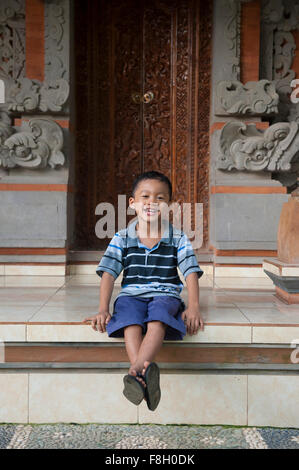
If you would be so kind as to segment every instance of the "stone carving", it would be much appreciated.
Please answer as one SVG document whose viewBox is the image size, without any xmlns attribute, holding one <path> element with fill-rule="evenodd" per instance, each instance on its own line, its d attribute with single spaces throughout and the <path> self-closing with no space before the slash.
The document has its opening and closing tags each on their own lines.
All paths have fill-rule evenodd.
<svg viewBox="0 0 299 470">
<path fill-rule="evenodd" d="M 261 80 L 257 82 L 249 82 L 244 85 L 238 81 L 222 81 L 218 83 L 216 93 L 216 106 L 215 115 L 253 115 L 258 116 L 278 113 L 278 107 L 279 97 L 275 90 L 275 84 L 267 80 Z"/>
<path fill-rule="evenodd" d="M 63 79 L 54 80 L 50 82 L 41 82 L 37 80 L 33 80 L 26 78 L 19 80 L 8 80 L 7 77 L 3 77 L 4 80 L 8 89 L 6 99 L 7 101 L 8 111 L 18 112 L 49 111 L 58 112 L 62 110 L 63 104 L 67 101 L 69 94 L 69 85 L 67 81 Z"/>
<path fill-rule="evenodd" d="M 273 69 L 274 79 L 276 82 L 277 91 L 280 97 L 279 110 L 279 120 L 289 120 L 290 112 L 292 112 L 292 119 L 297 120 L 296 116 L 299 110 L 297 106 L 290 101 L 290 95 L 292 91 L 291 82 L 295 77 L 296 73 L 292 69 L 293 60 L 295 55 L 296 46 L 293 34 L 291 32 L 283 31 L 277 31 L 274 35 L 274 58 Z M 295 115 L 294 117 L 294 112 L 296 109 Z"/>
<path fill-rule="evenodd" d="M 4 81 L 0 79 L 0 104 L 6 103 L 5 102 L 5 86 Z"/>
<path fill-rule="evenodd" d="M 67 46 L 67 36 L 65 32 L 69 15 L 68 8 L 68 2 L 64 0 L 46 0 L 45 3 L 45 72 L 46 80 L 52 80 L 62 78 L 68 80 L 69 78 Z"/>
<path fill-rule="evenodd" d="M 299 148 L 299 139 L 298 124 L 295 122 L 274 124 L 264 131 L 258 130 L 254 124 L 247 124 L 237 121 L 227 123 L 223 128 L 220 135 L 220 143 L 221 155 L 217 163 L 217 169 L 227 170 L 238 169 L 236 170 L 259 171 L 264 170 L 274 172 L 278 171 L 283 172 L 292 171 L 292 162 L 296 160 Z"/>
<path fill-rule="evenodd" d="M 0 7 L 0 24 L 8 22 L 6 21 L 10 19 L 11 19 L 18 15 L 22 14 L 24 10 L 24 0 L 1 0 Z"/>
<path fill-rule="evenodd" d="M 25 69 L 25 9 L 24 0 L 14 1 L 3 0 L 0 4 L 0 71 L 9 77 L 16 79 L 24 75 Z"/>
<path fill-rule="evenodd" d="M 263 2 L 262 11 L 262 18 L 265 23 L 277 23 L 281 20 L 283 13 L 284 8 L 281 2 L 281 0 L 267 0 Z"/>
<path fill-rule="evenodd" d="M 224 33 L 224 39 L 227 44 L 227 49 L 228 55 L 226 59 L 225 63 L 223 67 L 225 76 L 231 76 L 232 80 L 240 80 L 240 10 L 240 0 L 225 0 L 224 5 L 224 16 L 225 20 Z"/>
<path fill-rule="evenodd" d="M 299 106 L 291 102 L 289 97 L 292 91 L 290 84 L 295 77 L 295 73 L 292 69 L 293 61 L 295 55 L 296 45 L 292 31 L 299 30 L 299 0 L 266 0 L 262 2 L 261 27 L 261 64 L 260 75 L 264 78 L 275 81 L 276 85 L 276 90 L 280 98 L 277 115 L 274 122 L 285 121 L 299 121 Z"/>
<path fill-rule="evenodd" d="M 299 0 L 262 0 L 262 10 L 261 14 L 262 20 L 265 23 L 273 25 L 276 29 L 280 30 L 289 31 L 297 29 L 298 25 L 299 9 Z"/>
<path fill-rule="evenodd" d="M 45 0 L 45 81 L 43 82 L 25 77 L 25 30 L 24 15 L 25 11 L 24 0 L 1 0 L 0 11 L 0 79 L 4 80 L 6 93 L 5 104 L 0 105 L 4 111 L 25 113 L 38 112 L 61 112 L 69 97 L 67 35 L 64 34 L 64 26 L 67 22 L 63 13 L 69 14 L 68 7 L 68 0 Z"/>
<path fill-rule="evenodd" d="M 287 77 L 289 79 L 293 79 L 295 75 L 295 72 L 291 70 L 292 65 L 295 54 L 296 46 L 293 34 L 291 32 L 281 31 L 277 31 L 274 36 L 274 79 L 281 79 Z"/>
<path fill-rule="evenodd" d="M 0 115 L 0 166 L 6 169 L 13 168 L 18 166 L 20 167 L 33 169 L 38 168 L 45 168 L 48 164 L 52 169 L 59 165 L 63 165 L 65 161 L 65 157 L 61 150 L 63 146 L 63 135 L 62 130 L 58 124 L 50 119 L 42 118 L 35 118 L 24 124 L 25 130 L 18 132 L 11 126 L 10 119 L 6 113 L 2 112 Z"/>
</svg>

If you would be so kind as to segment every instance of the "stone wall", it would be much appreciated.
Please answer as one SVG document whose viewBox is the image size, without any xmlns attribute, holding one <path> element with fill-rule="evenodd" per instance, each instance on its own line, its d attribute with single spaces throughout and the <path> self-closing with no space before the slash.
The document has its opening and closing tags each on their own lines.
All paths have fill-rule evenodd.
<svg viewBox="0 0 299 470">
<path fill-rule="evenodd" d="M 210 184 L 211 189 L 210 212 L 210 244 L 214 248 L 215 262 L 236 263 L 241 256 L 248 264 L 259 263 L 264 256 L 275 255 L 277 247 L 277 230 L 282 204 L 288 200 L 287 194 L 296 182 L 299 165 L 295 163 L 298 144 L 298 106 L 291 103 L 288 92 L 292 91 L 291 81 L 299 70 L 294 62 L 295 40 L 299 25 L 296 14 L 298 7 L 298 1 L 291 2 L 276 0 L 245 1 L 239 0 L 214 0 L 212 88 L 211 131 L 210 145 L 211 149 Z"/>
<path fill-rule="evenodd" d="M 67 245 L 71 237 L 68 221 L 68 214 L 72 198 L 72 177 L 70 170 L 73 154 L 73 143 L 70 131 L 70 16 L 71 1 L 67 0 L 2 0 L 0 8 L 0 33 L 2 41 L 0 48 L 0 77 L 4 86 L 4 103 L 0 103 L 0 195 L 1 199 L 0 220 L 0 262 L 65 262 Z M 35 248 L 30 253 L 28 247 Z M 50 256 L 48 248 L 52 249 Z"/>
</svg>

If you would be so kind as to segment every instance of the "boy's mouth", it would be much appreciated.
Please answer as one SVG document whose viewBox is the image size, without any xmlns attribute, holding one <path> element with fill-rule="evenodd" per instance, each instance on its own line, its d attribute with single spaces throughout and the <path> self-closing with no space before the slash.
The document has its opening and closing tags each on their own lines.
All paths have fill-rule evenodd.
<svg viewBox="0 0 299 470">
<path fill-rule="evenodd" d="M 158 209 L 146 208 L 145 207 L 144 212 L 147 214 L 145 215 L 151 216 L 155 215 L 160 212 Z"/>
</svg>

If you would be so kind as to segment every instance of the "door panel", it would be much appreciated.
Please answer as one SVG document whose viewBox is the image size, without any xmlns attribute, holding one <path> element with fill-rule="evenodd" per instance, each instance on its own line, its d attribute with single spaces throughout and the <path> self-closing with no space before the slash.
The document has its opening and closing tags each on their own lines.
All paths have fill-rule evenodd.
<svg viewBox="0 0 299 470">
<path fill-rule="evenodd" d="M 152 170 L 162 171 L 171 179 L 174 191 L 174 200 L 181 202 L 208 202 L 207 186 L 208 176 L 208 157 L 202 162 L 201 189 L 198 183 L 198 146 L 200 142 L 200 128 L 198 120 L 198 108 L 200 75 L 201 71 L 199 58 L 200 28 L 200 2 L 191 0 L 104 0 L 83 2 L 77 0 L 75 11 L 75 38 L 78 49 L 76 53 L 76 107 L 77 111 L 75 180 L 76 196 L 76 236 L 75 247 L 82 249 L 104 249 L 109 241 L 96 238 L 94 229 L 99 216 L 95 216 L 95 207 L 101 202 L 111 202 L 117 211 L 117 194 L 126 194 L 128 199 L 133 181 L 140 172 Z M 154 98 L 147 103 L 133 98 L 132 93 L 142 98 L 146 92 L 151 92 Z M 208 113 L 203 122 L 208 122 L 209 100 L 204 105 Z M 209 87 L 209 76 L 206 68 L 207 83 Z M 209 42 L 206 52 L 210 58 Z M 116 211 L 115 227 L 118 231 Z"/>
</svg>

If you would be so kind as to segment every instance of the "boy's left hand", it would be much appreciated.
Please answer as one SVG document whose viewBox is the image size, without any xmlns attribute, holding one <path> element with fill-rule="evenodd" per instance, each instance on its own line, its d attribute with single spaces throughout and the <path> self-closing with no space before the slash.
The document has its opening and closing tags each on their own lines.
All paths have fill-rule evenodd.
<svg viewBox="0 0 299 470">
<path fill-rule="evenodd" d="M 182 318 L 185 323 L 187 329 L 187 333 L 191 335 L 193 335 L 197 333 L 199 329 L 199 327 L 202 332 L 204 329 L 204 323 L 200 313 L 199 307 L 195 307 L 189 306 L 188 307 L 182 314 Z"/>
</svg>

